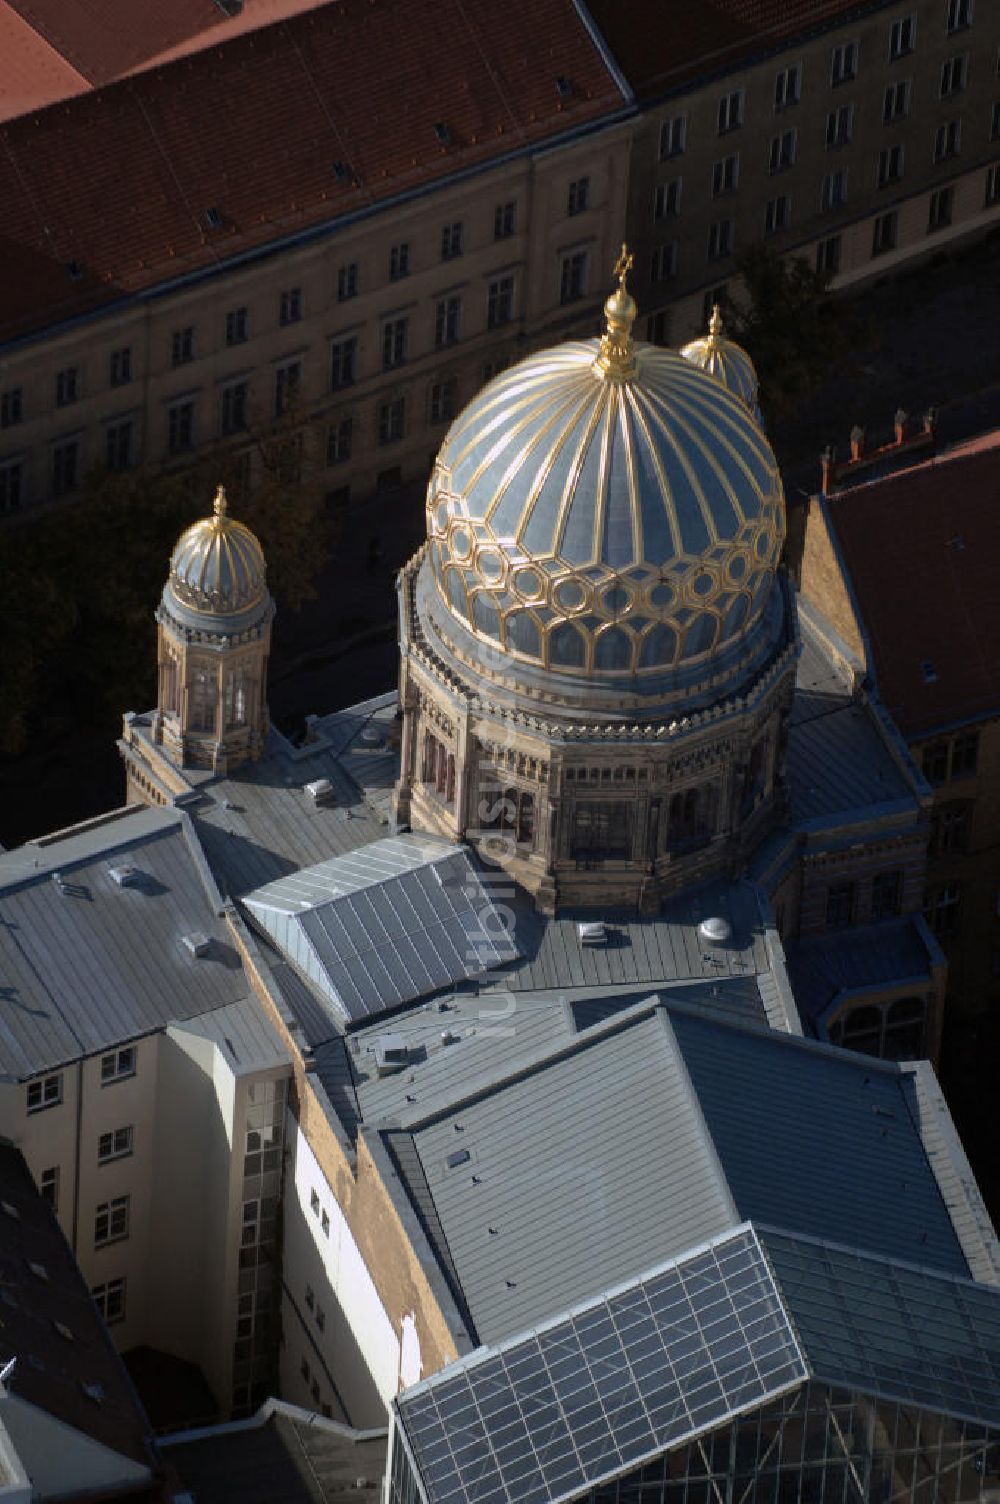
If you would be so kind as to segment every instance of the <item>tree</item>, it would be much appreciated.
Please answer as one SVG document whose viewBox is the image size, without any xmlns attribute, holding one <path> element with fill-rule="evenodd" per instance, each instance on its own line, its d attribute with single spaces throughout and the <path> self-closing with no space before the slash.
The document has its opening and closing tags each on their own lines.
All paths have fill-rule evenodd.
<svg viewBox="0 0 1000 1504">
<path fill-rule="evenodd" d="M 767 245 L 758 244 L 745 250 L 736 260 L 742 296 L 727 303 L 727 333 L 746 348 L 754 362 L 760 382 L 762 410 L 769 424 L 790 414 L 803 396 L 818 387 L 853 348 L 858 338 L 857 318 L 850 305 L 833 299 L 828 292 L 830 274 L 818 272 L 802 257 L 782 258 Z"/>
</svg>

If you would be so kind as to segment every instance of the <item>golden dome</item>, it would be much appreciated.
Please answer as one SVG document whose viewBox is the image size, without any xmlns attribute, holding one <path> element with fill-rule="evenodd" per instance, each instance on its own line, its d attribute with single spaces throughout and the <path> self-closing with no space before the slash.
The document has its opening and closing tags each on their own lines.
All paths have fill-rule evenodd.
<svg viewBox="0 0 1000 1504">
<path fill-rule="evenodd" d="M 249 528 L 229 516 L 224 488 L 220 486 L 216 494 L 212 516 L 189 527 L 177 542 L 170 561 L 170 572 L 163 596 L 188 611 L 216 618 L 240 617 L 267 600 L 265 559 L 259 541 Z"/>
<path fill-rule="evenodd" d="M 608 328 L 602 340 L 569 342 L 530 357 L 490 382 L 453 423 L 440 451 L 427 494 L 428 565 L 447 613 L 481 641 L 554 672 L 648 679 L 681 673 L 741 644 L 766 612 L 784 536 L 784 500 L 777 463 L 764 435 L 741 400 L 675 352 L 630 340 L 634 305 L 624 286 L 625 265 L 619 260 L 619 285 L 607 304 Z"/>
<path fill-rule="evenodd" d="M 714 377 L 743 402 L 759 422 L 759 384 L 756 371 L 749 355 L 743 347 L 725 337 L 720 307 L 714 304 L 707 334 L 685 345 L 680 352 L 683 358 Z"/>
</svg>

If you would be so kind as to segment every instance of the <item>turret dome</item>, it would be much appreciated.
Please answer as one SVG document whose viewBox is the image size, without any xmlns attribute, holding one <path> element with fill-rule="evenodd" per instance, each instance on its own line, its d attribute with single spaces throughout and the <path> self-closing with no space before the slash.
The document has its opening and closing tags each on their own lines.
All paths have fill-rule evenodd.
<svg viewBox="0 0 1000 1504">
<path fill-rule="evenodd" d="M 163 604 L 171 614 L 192 625 L 196 618 L 205 618 L 205 629 L 214 632 L 241 631 L 271 602 L 266 588 L 266 565 L 261 545 L 251 529 L 229 516 L 224 488 L 217 488 L 212 517 L 196 522 L 182 534 L 172 553 L 168 580 L 163 593 Z"/>
<path fill-rule="evenodd" d="M 711 375 L 743 402 L 760 424 L 761 418 L 759 403 L 759 382 L 752 360 L 744 348 L 726 337 L 720 308 L 715 304 L 710 319 L 708 333 L 682 347 L 680 354 L 688 362 Z"/>
</svg>

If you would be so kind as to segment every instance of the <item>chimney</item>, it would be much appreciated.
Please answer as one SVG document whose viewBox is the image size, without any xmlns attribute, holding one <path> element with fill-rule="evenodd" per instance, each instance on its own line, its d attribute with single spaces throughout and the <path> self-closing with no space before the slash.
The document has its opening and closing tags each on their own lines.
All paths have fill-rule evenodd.
<svg viewBox="0 0 1000 1504">
<path fill-rule="evenodd" d="M 829 494 L 832 486 L 833 476 L 834 455 L 832 447 L 828 445 L 822 452 L 820 456 L 821 472 L 821 494 L 825 496 Z"/>
<path fill-rule="evenodd" d="M 896 412 L 894 418 L 894 434 L 896 446 L 902 445 L 906 439 L 906 433 L 909 416 L 905 409 L 899 408 Z"/>
<path fill-rule="evenodd" d="M 864 428 L 856 424 L 852 429 L 850 435 L 850 445 L 851 461 L 855 462 L 861 459 L 864 454 L 866 433 Z"/>
<path fill-rule="evenodd" d="M 931 406 L 923 416 L 923 433 L 933 438 L 936 433 L 937 409 Z"/>
</svg>

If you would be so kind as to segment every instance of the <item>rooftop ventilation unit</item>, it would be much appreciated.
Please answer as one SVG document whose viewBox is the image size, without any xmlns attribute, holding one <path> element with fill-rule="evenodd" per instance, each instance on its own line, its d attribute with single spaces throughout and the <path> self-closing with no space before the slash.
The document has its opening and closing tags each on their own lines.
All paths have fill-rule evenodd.
<svg viewBox="0 0 1000 1504">
<path fill-rule="evenodd" d="M 561 75 L 556 78 L 555 83 L 556 89 L 560 99 L 566 99 L 570 97 L 572 93 L 572 86 L 569 80 L 565 76 Z"/>
<path fill-rule="evenodd" d="M 330 805 L 336 802 L 336 796 L 334 786 L 328 778 L 320 778 L 308 783 L 304 787 L 306 793 L 316 807 L 320 807 Z"/>
<path fill-rule="evenodd" d="M 732 934 L 732 928 L 728 920 L 721 916 L 711 916 L 703 920 L 698 926 L 698 935 L 703 942 L 712 945 L 723 945 L 728 942 Z"/>
<path fill-rule="evenodd" d="M 374 1043 L 374 1051 L 377 1075 L 381 1078 L 398 1072 L 405 1068 L 409 1061 L 409 1050 L 403 1037 L 398 1034 L 386 1034 L 377 1037 Z"/>
<path fill-rule="evenodd" d="M 434 124 L 434 130 L 437 140 L 443 145 L 451 144 L 452 139 L 450 130 L 447 124 L 439 121 Z"/>
<path fill-rule="evenodd" d="M 185 947 L 193 957 L 202 958 L 210 953 L 212 945 L 211 937 L 203 932 L 193 932 L 183 936 L 183 943 Z"/>
<path fill-rule="evenodd" d="M 604 921 L 585 921 L 578 924 L 577 931 L 579 943 L 585 946 L 593 946 L 606 945 L 608 938 L 608 931 Z"/>
<path fill-rule="evenodd" d="M 205 220 L 207 227 L 211 230 L 216 230 L 222 228 L 222 217 L 220 211 L 215 207 L 209 207 L 205 213 Z"/>
<path fill-rule="evenodd" d="M 370 725 L 365 727 L 361 734 L 360 741 L 366 747 L 381 747 L 383 744 L 383 735 L 379 728 Z"/>
<path fill-rule="evenodd" d="M 132 863 L 123 863 L 109 868 L 109 874 L 114 883 L 120 887 L 136 886 L 141 875 L 138 868 Z"/>
</svg>

